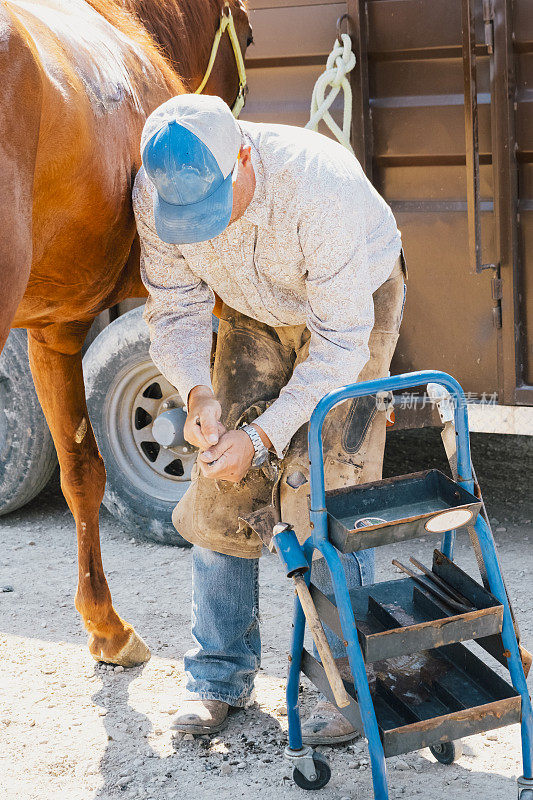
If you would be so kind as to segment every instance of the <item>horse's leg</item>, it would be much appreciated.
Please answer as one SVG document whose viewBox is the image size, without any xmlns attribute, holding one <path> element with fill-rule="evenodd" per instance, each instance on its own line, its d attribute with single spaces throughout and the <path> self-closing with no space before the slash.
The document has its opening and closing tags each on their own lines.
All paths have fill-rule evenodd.
<svg viewBox="0 0 533 800">
<path fill-rule="evenodd" d="M 81 349 L 88 325 L 54 324 L 42 330 L 30 329 L 28 338 L 31 369 L 38 395 L 56 447 L 61 473 L 61 487 L 76 523 L 78 546 L 78 586 L 75 603 L 89 633 L 89 649 L 95 659 L 125 666 L 132 666 L 148 660 L 151 652 L 132 627 L 121 619 L 114 610 L 102 563 L 99 536 L 99 509 L 103 497 L 106 477 L 105 470 L 88 417 L 82 371 Z"/>
</svg>

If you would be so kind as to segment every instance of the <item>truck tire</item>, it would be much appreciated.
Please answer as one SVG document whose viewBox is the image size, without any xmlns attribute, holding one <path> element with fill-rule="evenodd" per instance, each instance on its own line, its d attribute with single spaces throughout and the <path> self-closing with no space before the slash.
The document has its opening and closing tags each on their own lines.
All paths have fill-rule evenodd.
<svg viewBox="0 0 533 800">
<path fill-rule="evenodd" d="M 39 494 L 47 484 L 57 467 L 57 457 L 52 439 L 34 387 L 29 365 L 26 330 L 14 329 L 10 333 L 0 358 L 0 517 L 24 506 Z"/>
<path fill-rule="evenodd" d="M 104 505 L 134 537 L 165 544 L 186 547 L 190 545 L 174 529 L 171 519 L 173 509 L 190 484 L 191 469 L 196 459 L 196 449 L 182 441 L 175 447 L 165 447 L 158 444 L 152 434 L 152 425 L 158 415 L 169 408 L 183 408 L 183 403 L 177 392 L 159 372 L 149 357 L 149 331 L 142 317 L 143 307 L 138 307 L 121 316 L 106 327 L 89 347 L 83 359 L 84 374 L 89 415 L 107 473 Z"/>
</svg>

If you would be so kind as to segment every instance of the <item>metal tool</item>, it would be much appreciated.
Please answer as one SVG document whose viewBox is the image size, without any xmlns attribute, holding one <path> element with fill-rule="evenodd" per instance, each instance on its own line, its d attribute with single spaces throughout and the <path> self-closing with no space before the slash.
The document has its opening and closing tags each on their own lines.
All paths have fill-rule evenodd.
<svg viewBox="0 0 533 800">
<path fill-rule="evenodd" d="M 446 591 L 442 591 L 433 580 L 419 575 L 395 559 L 393 559 L 392 564 L 401 570 L 410 577 L 417 583 L 446 605 L 460 613 L 467 613 L 476 609 L 472 606 L 458 602 Z"/>
<path fill-rule="evenodd" d="M 350 699 L 332 653 L 306 581 L 305 575 L 309 570 L 309 565 L 298 542 L 297 538 L 292 526 L 279 521 L 274 527 L 269 547 L 273 551 L 277 552 L 285 567 L 287 576 L 293 580 L 296 592 L 329 682 L 335 701 L 340 708 L 344 708 L 350 704 Z"/>
<path fill-rule="evenodd" d="M 413 557 L 410 557 L 410 562 L 425 574 L 432 581 L 455 599 L 459 603 L 468 607 L 470 604 L 467 599 L 439 577 L 430 569 Z"/>
<path fill-rule="evenodd" d="M 310 565 L 291 525 L 281 521 L 281 508 L 280 487 L 282 472 L 277 465 L 270 465 L 273 480 L 272 497 L 272 505 L 263 508 L 241 521 L 254 530 L 269 550 L 278 554 L 285 568 L 287 577 L 293 580 L 296 592 L 329 682 L 335 701 L 340 709 L 350 705 L 350 699 L 332 653 L 323 627 L 307 584 L 306 576 L 310 569 Z"/>
<path fill-rule="evenodd" d="M 337 705 L 341 708 L 350 705 L 350 699 L 330 648 L 328 641 L 304 576 L 310 569 L 309 563 L 304 559 L 299 561 L 297 553 L 304 555 L 292 526 L 281 521 L 281 483 L 282 473 L 279 469 L 272 491 L 272 503 L 277 524 L 274 526 L 269 549 L 275 548 L 286 567 L 288 577 L 293 579 L 298 597 L 303 610 Z"/>
</svg>

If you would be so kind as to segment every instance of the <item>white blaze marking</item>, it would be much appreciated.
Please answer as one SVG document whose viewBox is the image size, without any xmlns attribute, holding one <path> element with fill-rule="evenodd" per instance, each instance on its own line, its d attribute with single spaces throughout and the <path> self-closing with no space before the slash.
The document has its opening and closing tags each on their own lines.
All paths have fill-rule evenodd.
<svg viewBox="0 0 533 800">
<path fill-rule="evenodd" d="M 87 421 L 85 417 L 83 417 L 76 431 L 75 436 L 75 442 L 79 444 L 82 442 L 87 432 L 88 426 Z"/>
</svg>

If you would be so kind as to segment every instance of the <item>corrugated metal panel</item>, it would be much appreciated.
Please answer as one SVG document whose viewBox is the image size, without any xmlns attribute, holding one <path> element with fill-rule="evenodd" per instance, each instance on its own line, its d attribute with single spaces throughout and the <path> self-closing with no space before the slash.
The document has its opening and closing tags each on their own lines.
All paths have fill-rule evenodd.
<svg viewBox="0 0 533 800">
<path fill-rule="evenodd" d="M 325 56 L 330 50 L 335 38 L 335 26 L 337 18 L 347 10 L 344 3 L 333 4 L 317 4 L 270 8 L 258 8 L 251 12 L 251 22 L 254 34 L 254 45 L 248 54 L 248 60 L 253 65 L 256 60 L 311 57 Z"/>
<path fill-rule="evenodd" d="M 293 0 L 289 3 L 278 0 L 253 0 L 248 4 L 254 35 L 254 44 L 249 50 L 247 56 L 247 70 L 250 92 L 242 118 L 257 121 L 267 121 L 303 126 L 308 121 L 312 90 L 315 82 L 322 71 L 335 39 L 336 19 L 347 10 L 345 3 L 327 3 L 310 0 Z M 334 117 L 339 118 L 338 103 L 333 106 Z"/>
</svg>

